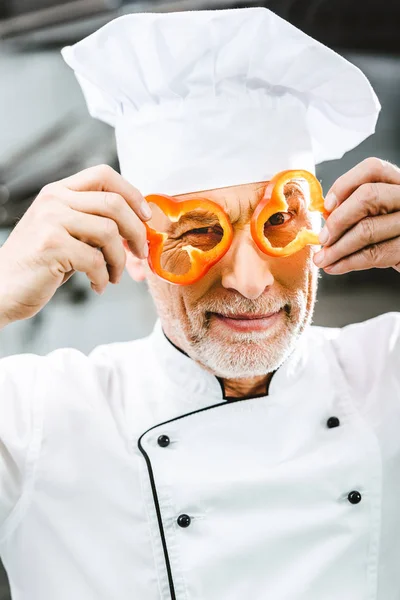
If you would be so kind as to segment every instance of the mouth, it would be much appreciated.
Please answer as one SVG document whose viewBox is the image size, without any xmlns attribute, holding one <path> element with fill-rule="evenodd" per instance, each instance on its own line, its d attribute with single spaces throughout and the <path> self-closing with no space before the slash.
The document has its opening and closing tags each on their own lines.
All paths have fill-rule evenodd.
<svg viewBox="0 0 400 600">
<path fill-rule="evenodd" d="M 253 314 L 241 313 L 229 314 L 211 313 L 217 322 L 223 326 L 235 331 L 246 332 L 263 331 L 273 326 L 281 318 L 284 311 L 281 308 L 279 311 L 263 314 Z"/>
</svg>

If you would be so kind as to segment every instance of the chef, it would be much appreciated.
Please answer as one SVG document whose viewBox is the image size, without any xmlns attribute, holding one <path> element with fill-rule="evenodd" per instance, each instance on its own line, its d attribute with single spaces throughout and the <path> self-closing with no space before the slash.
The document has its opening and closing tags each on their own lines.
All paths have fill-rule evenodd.
<svg viewBox="0 0 400 600">
<path fill-rule="evenodd" d="M 340 329 L 311 327 L 319 267 L 332 275 L 375 267 L 400 269 L 400 170 L 374 157 L 366 160 L 338 179 L 323 202 L 314 164 L 339 157 L 373 133 L 380 106 L 366 78 L 357 68 L 264 8 L 123 16 L 62 53 L 76 74 L 92 115 L 115 126 L 122 175 L 102 165 L 45 186 L 0 250 L 0 326 L 35 315 L 76 270 L 86 273 L 95 292 L 118 282 L 125 266 L 136 281 L 146 279 L 160 318 L 149 338 L 99 347 L 87 357 L 74 349 L 58 350 L 44 357 L 23 354 L 0 361 L 0 553 L 9 577 L 13 600 L 398 600 L 400 596 L 400 314 L 393 313 Z M 327 220 L 321 231 L 321 213 Z"/>
</svg>

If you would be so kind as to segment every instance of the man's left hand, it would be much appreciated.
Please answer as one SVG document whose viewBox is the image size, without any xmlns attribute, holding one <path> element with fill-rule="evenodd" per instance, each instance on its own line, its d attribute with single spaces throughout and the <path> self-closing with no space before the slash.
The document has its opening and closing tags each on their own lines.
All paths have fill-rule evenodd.
<svg viewBox="0 0 400 600">
<path fill-rule="evenodd" d="M 328 192 L 325 199 L 325 207 L 330 214 L 320 235 L 320 241 L 325 247 L 314 255 L 314 263 L 330 274 L 343 274 L 348 272 L 373 268 L 385 268 L 392 267 L 400 272 L 400 169 L 388 162 L 375 158 L 368 158 L 339 178 Z M 328 235 L 324 239 L 324 232 Z"/>
</svg>

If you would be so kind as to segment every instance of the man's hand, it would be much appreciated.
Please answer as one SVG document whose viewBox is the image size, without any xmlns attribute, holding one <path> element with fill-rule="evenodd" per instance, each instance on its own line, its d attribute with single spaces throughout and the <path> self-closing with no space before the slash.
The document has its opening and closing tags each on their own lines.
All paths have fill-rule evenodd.
<svg viewBox="0 0 400 600">
<path fill-rule="evenodd" d="M 45 186 L 0 249 L 0 328 L 9 322 L 34 316 L 51 298 L 57 289 L 76 271 L 85 272 L 95 292 L 102 293 L 109 282 L 116 283 L 120 280 L 125 266 L 126 258 L 123 242 L 125 240 L 131 251 L 140 258 L 145 258 L 148 252 L 144 221 L 151 217 L 151 211 L 140 192 L 110 167 L 102 165 L 87 169 L 65 179 Z"/>
<path fill-rule="evenodd" d="M 400 272 L 400 169 L 385 161 L 375 158 L 368 158 L 339 178 L 334 184 L 325 198 L 325 207 L 330 213 L 319 239 L 325 247 L 314 255 L 314 263 L 330 274 L 342 274 L 352 271 L 374 268 L 385 268 L 392 267 Z"/>
</svg>

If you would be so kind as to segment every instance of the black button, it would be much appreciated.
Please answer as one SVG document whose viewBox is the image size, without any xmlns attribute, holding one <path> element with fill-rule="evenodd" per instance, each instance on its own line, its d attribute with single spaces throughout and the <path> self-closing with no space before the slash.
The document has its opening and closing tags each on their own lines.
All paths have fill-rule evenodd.
<svg viewBox="0 0 400 600">
<path fill-rule="evenodd" d="M 191 519 L 187 514 L 183 514 L 178 517 L 177 522 L 180 527 L 184 528 L 188 527 L 191 523 Z"/>
<path fill-rule="evenodd" d="M 170 438 L 166 435 L 160 435 L 157 441 L 159 446 L 163 447 L 163 448 L 168 446 L 170 443 Z"/>
<path fill-rule="evenodd" d="M 349 502 L 353 504 L 357 504 L 361 501 L 362 497 L 361 494 L 357 491 L 353 491 L 348 494 L 348 498 Z"/>
<path fill-rule="evenodd" d="M 330 428 L 334 428 L 339 426 L 340 425 L 340 421 L 337 417 L 333 416 L 327 420 L 327 427 Z"/>
</svg>

